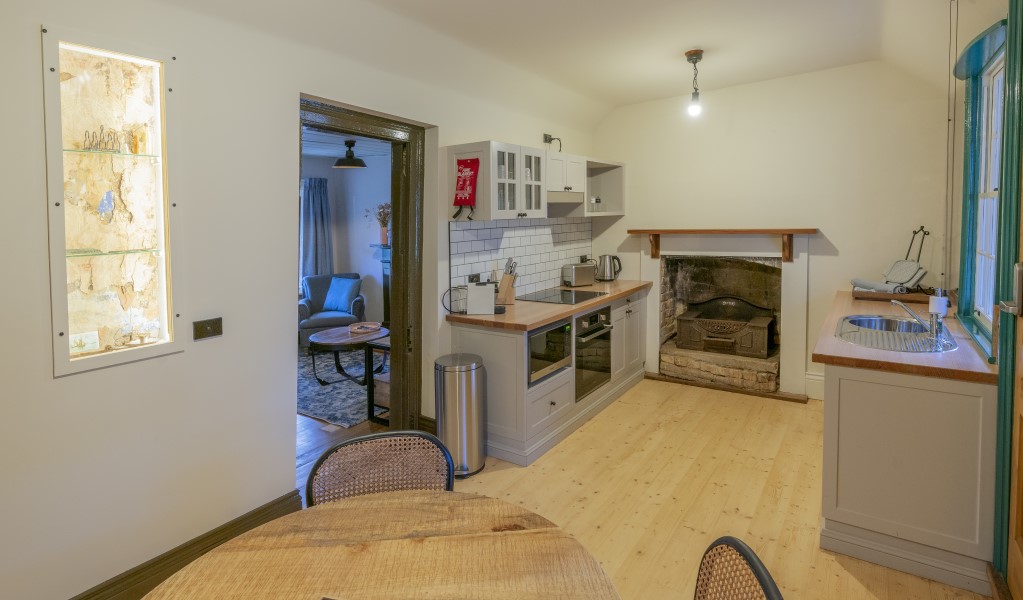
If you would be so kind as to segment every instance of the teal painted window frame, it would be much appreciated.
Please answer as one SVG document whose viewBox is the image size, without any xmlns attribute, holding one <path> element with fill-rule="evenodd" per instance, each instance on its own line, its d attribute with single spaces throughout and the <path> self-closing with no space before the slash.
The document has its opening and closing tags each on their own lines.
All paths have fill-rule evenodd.
<svg viewBox="0 0 1023 600">
<path fill-rule="evenodd" d="M 1012 296 L 1013 268 L 1019 257 L 1020 202 L 1021 194 L 1021 160 L 1023 153 L 1023 129 L 1021 125 L 1023 104 L 1023 0 L 1009 0 L 1006 24 L 1006 57 L 1002 157 L 1001 155 L 1000 195 L 1007 200 L 1000 203 L 998 254 L 1000 258 L 996 276 L 998 288 L 995 299 L 1004 299 Z M 1011 474 L 1014 389 L 1016 374 L 1016 347 L 1017 317 L 1004 312 L 1000 314 L 1000 325 L 998 339 L 998 409 L 997 422 L 993 557 L 991 562 L 994 569 L 1004 575 L 1007 567 Z"/>
<path fill-rule="evenodd" d="M 960 262 L 960 274 L 957 316 L 964 328 L 986 355 L 990 363 L 996 362 L 994 349 L 992 345 L 992 327 L 974 316 L 976 269 L 975 259 L 977 244 L 977 211 L 982 163 L 983 143 L 986 124 L 983 120 L 985 114 L 984 79 L 990 66 L 1006 54 L 1004 43 L 984 57 L 984 63 L 973 68 L 965 82 L 964 154 Z M 1000 251 L 997 257 L 996 275 L 1001 271 L 1002 256 Z M 1000 22 L 988 31 L 1004 26 L 1004 22 Z M 1004 212 L 999 207 L 999 224 Z M 986 31 L 978 40 L 988 39 Z M 996 282 L 994 293 L 998 297 L 998 286 Z M 1002 228 L 1000 224 L 996 226 L 1001 234 Z M 1003 90 L 1003 108 L 1005 94 Z"/>
<path fill-rule="evenodd" d="M 1000 187 L 1000 201 L 998 207 L 998 229 L 995 302 L 1013 296 L 1013 268 L 1019 258 L 1021 179 L 1021 157 L 1023 153 L 1023 0 L 1008 0 L 1008 19 L 995 24 L 971 43 L 959 58 L 954 73 L 957 78 L 967 81 L 985 67 L 997 47 L 1005 44 L 1005 60 Z M 995 451 L 996 459 L 992 567 L 1002 575 L 1006 574 L 1009 539 L 1014 391 L 1016 375 L 1016 355 L 1017 317 L 1001 311 L 997 338 L 998 378 L 998 398 Z M 960 283 L 972 284 L 972 266 L 963 264 L 964 252 L 961 256 Z M 966 184 L 973 181 L 968 162 L 964 167 L 964 201 L 969 196 Z M 973 229 L 966 226 L 968 212 L 964 211 L 963 243 L 973 238 Z M 967 137 L 977 126 L 977 116 L 967 114 Z M 968 93 L 976 93 L 973 86 L 968 84 Z M 964 269 L 970 273 L 966 278 Z"/>
</svg>

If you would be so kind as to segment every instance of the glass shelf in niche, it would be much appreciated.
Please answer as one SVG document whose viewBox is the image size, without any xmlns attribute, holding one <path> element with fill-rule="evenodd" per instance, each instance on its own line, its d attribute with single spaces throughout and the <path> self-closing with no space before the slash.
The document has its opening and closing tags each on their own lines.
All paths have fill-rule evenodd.
<svg viewBox="0 0 1023 600">
<path fill-rule="evenodd" d="M 67 153 L 80 154 L 103 155 L 127 157 L 134 157 L 159 159 L 161 155 L 124 152 L 103 150 L 92 150 L 70 149 L 64 148 L 63 152 Z"/>
<path fill-rule="evenodd" d="M 158 256 L 162 255 L 162 250 L 158 249 L 131 249 L 123 250 L 103 251 L 96 249 L 66 249 L 66 258 L 78 258 L 100 256 L 135 255 L 146 254 L 152 254 Z"/>
</svg>

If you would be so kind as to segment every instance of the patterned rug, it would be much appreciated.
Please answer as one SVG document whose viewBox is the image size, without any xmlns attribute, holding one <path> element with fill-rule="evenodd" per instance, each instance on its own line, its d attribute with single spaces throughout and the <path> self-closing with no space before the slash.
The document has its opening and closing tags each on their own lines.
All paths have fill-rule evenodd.
<svg viewBox="0 0 1023 600">
<path fill-rule="evenodd" d="M 314 377 L 312 362 L 307 349 L 299 347 L 298 352 L 298 376 L 297 381 L 298 413 L 348 428 L 367 420 L 366 402 L 367 398 L 366 388 L 350 381 L 321 386 Z M 364 350 L 357 350 L 341 354 L 341 363 L 346 371 L 356 377 L 361 377 L 363 373 Z M 321 378 L 329 381 L 334 381 L 342 377 L 336 373 L 332 354 L 317 354 L 316 367 Z M 374 353 L 375 367 L 379 366 L 383 358 L 382 353 Z M 385 409 L 377 409 L 377 414 L 383 413 Z"/>
</svg>

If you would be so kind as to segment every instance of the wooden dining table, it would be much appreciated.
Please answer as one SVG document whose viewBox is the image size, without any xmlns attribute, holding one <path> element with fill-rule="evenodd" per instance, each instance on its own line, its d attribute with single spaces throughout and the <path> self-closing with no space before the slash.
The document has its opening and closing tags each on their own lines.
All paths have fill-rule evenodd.
<svg viewBox="0 0 1023 600">
<path fill-rule="evenodd" d="M 611 581 L 597 560 L 573 537 L 548 520 L 521 507 L 486 496 L 456 492 L 406 491 L 365 495 L 318 505 L 277 519 L 246 532 L 205 554 L 151 591 L 145 599 L 338 599 L 548 599 L 553 598 L 620 599 Z"/>
</svg>

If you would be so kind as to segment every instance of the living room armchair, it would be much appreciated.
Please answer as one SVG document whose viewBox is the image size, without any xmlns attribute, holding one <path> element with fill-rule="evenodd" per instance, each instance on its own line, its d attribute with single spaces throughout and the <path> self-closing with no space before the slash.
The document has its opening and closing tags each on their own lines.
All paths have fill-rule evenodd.
<svg viewBox="0 0 1023 600">
<path fill-rule="evenodd" d="M 348 325 L 365 320 L 365 297 L 360 293 L 361 277 L 358 273 L 338 273 L 340 274 L 307 276 L 302 279 L 302 289 L 303 297 L 298 303 L 299 344 L 306 347 L 310 335 L 326 329 Z"/>
</svg>

